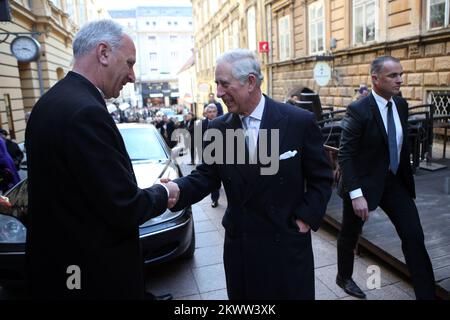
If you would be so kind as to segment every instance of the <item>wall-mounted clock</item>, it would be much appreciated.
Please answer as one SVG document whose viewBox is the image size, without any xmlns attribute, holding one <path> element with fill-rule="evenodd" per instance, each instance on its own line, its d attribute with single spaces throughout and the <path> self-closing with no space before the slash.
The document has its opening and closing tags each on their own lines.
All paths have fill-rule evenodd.
<svg viewBox="0 0 450 320">
<path fill-rule="evenodd" d="M 11 43 L 10 48 L 12 53 L 16 58 L 20 62 L 28 62 L 35 61 L 39 58 L 40 50 L 40 46 L 39 42 L 35 39 L 31 37 L 27 36 L 17 36 Z"/>
</svg>

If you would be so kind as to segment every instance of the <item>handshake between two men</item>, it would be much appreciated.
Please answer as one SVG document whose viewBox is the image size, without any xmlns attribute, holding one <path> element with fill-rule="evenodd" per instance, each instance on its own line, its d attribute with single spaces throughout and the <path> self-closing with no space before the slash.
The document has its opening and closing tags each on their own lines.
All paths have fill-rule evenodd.
<svg viewBox="0 0 450 320">
<path fill-rule="evenodd" d="M 162 184 L 167 188 L 169 192 L 168 201 L 167 207 L 170 209 L 174 207 L 178 201 L 180 192 L 178 185 L 167 178 L 162 178 L 161 180 L 160 178 L 161 185 Z"/>
</svg>

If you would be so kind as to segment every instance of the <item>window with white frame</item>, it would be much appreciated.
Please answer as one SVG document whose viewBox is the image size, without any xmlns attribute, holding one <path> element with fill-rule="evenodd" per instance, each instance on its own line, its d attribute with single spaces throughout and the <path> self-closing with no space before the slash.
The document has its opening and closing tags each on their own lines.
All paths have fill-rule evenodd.
<svg viewBox="0 0 450 320">
<path fill-rule="evenodd" d="M 86 21 L 86 0 L 79 0 L 78 3 L 78 25 L 83 25 Z"/>
<path fill-rule="evenodd" d="M 377 23 L 378 19 L 377 0 L 353 0 L 353 44 L 364 44 L 376 40 L 376 33 Z"/>
<path fill-rule="evenodd" d="M 201 62 L 200 55 L 199 51 L 196 51 L 196 55 L 195 64 L 196 72 L 199 73 L 201 69 L 200 66 Z"/>
<path fill-rule="evenodd" d="M 309 48 L 310 54 L 316 54 L 324 52 L 325 46 L 324 42 L 325 38 L 324 7 L 324 2 L 321 0 L 313 3 L 309 5 L 308 10 L 309 32 Z"/>
<path fill-rule="evenodd" d="M 208 1 L 206 0 L 204 2 L 203 0 L 202 9 L 202 24 L 204 24 L 209 20 L 208 13 Z"/>
<path fill-rule="evenodd" d="M 211 53 L 210 46 L 210 42 L 208 42 L 205 47 L 206 47 L 206 52 L 205 57 L 206 55 L 206 60 L 205 69 L 209 69 L 211 66 L 211 62 L 210 64 L 211 58 Z"/>
<path fill-rule="evenodd" d="M 218 8 L 218 0 L 209 0 L 210 10 L 211 17 L 213 15 L 217 12 Z"/>
<path fill-rule="evenodd" d="M 232 36 L 232 42 L 231 47 L 232 49 L 236 49 L 240 47 L 239 40 L 239 36 L 240 32 L 239 31 L 239 26 L 238 21 L 236 18 L 232 23 L 232 33 L 231 38 Z"/>
<path fill-rule="evenodd" d="M 216 40 L 216 38 L 213 38 L 211 42 L 211 53 L 212 55 L 211 60 L 212 66 L 215 66 L 215 59 L 217 55 L 216 48 L 217 50 L 216 44 L 215 46 Z"/>
<path fill-rule="evenodd" d="M 247 30 L 248 48 L 253 51 L 256 51 L 257 47 L 256 32 L 256 15 L 255 6 L 253 6 L 248 9 L 247 14 Z"/>
<path fill-rule="evenodd" d="M 291 56 L 291 39 L 290 20 L 290 16 L 288 15 L 283 17 L 278 20 L 278 28 L 279 50 L 279 60 L 285 60 L 290 58 Z"/>
<path fill-rule="evenodd" d="M 157 68 L 157 53 L 155 52 L 150 52 L 149 56 L 150 58 L 150 68 Z"/>
<path fill-rule="evenodd" d="M 214 66 L 216 65 L 216 61 L 217 57 L 221 54 L 220 43 L 219 37 L 217 35 L 215 38 L 215 47 L 216 55 L 217 56 L 213 57 L 213 62 Z"/>
<path fill-rule="evenodd" d="M 230 48 L 229 30 L 228 27 L 223 30 L 223 48 L 224 52 L 228 51 Z"/>
<path fill-rule="evenodd" d="M 156 46 L 157 44 L 156 36 L 148 36 L 149 44 L 151 46 Z"/>
<path fill-rule="evenodd" d="M 74 15 L 75 11 L 74 2 L 73 0 L 66 0 L 65 3 L 66 12 L 72 20 L 74 19 Z"/>
<path fill-rule="evenodd" d="M 450 10 L 449 6 L 450 0 L 427 0 L 427 21 L 428 29 L 436 29 L 445 27 L 449 25 L 449 14 Z"/>
</svg>

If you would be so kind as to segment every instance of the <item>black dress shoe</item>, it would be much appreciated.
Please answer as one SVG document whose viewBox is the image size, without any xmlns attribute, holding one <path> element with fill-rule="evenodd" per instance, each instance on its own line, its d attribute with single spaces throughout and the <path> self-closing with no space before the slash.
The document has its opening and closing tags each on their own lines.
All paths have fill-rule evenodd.
<svg viewBox="0 0 450 320">
<path fill-rule="evenodd" d="M 173 296 L 170 294 L 165 294 L 157 296 L 156 295 L 156 300 L 173 300 Z"/>
<path fill-rule="evenodd" d="M 366 295 L 351 278 L 347 279 L 343 279 L 338 275 L 337 274 L 336 280 L 336 284 L 343 289 L 346 293 L 350 295 L 361 299 L 365 299 Z"/>
<path fill-rule="evenodd" d="M 218 201 L 214 201 L 211 203 L 211 207 L 213 208 L 216 208 L 218 205 Z"/>
</svg>

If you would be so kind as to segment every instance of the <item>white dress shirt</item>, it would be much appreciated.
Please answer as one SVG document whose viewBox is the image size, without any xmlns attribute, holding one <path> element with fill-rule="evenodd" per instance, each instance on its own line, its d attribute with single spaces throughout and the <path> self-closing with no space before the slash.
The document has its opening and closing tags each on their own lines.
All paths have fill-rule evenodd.
<svg viewBox="0 0 450 320">
<path fill-rule="evenodd" d="M 250 142 L 248 146 L 250 155 L 253 158 L 257 143 L 259 131 L 260 127 L 265 106 L 265 97 L 261 94 L 261 98 L 258 104 L 251 114 L 247 116 L 248 120 L 248 127 L 243 122 L 243 126 L 249 138 L 248 142 Z M 242 122 L 244 117 L 245 116 L 239 115 Z"/>
<path fill-rule="evenodd" d="M 392 103 L 392 107 L 393 115 L 394 120 L 396 129 L 396 134 L 397 148 L 399 163 L 400 161 L 400 155 L 403 142 L 403 134 L 402 127 L 397 108 L 395 103 L 392 97 L 389 101 Z M 376 93 L 375 90 L 371 90 L 374 97 L 381 115 L 384 125 L 387 134 L 387 117 L 388 109 L 387 105 L 388 101 Z M 352 200 L 359 197 L 363 196 L 361 188 L 349 192 Z"/>
</svg>

